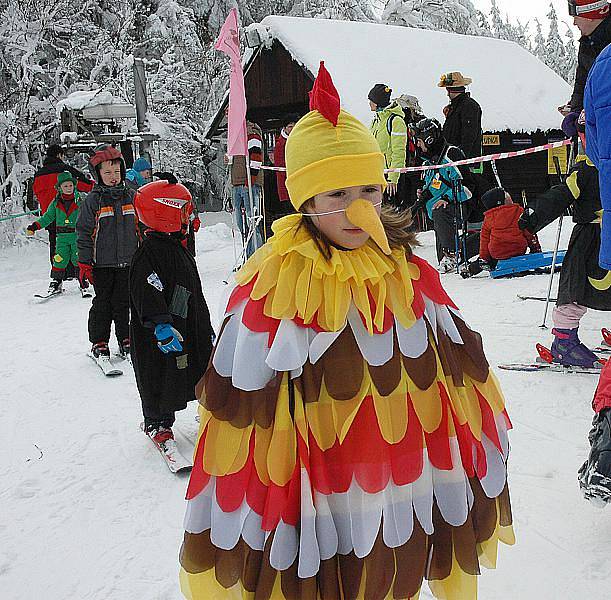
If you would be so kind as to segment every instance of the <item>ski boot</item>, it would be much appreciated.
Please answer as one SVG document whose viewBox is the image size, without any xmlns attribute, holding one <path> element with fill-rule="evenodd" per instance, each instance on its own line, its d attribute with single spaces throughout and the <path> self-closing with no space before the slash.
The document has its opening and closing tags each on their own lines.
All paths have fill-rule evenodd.
<svg viewBox="0 0 611 600">
<path fill-rule="evenodd" d="M 581 342 L 578 336 L 578 328 L 572 329 L 560 329 L 554 328 L 552 331 L 555 337 L 551 347 L 551 352 L 554 362 L 558 363 L 564 366 L 571 366 L 589 368 L 603 367 L 597 355 L 595 354 Z"/>
<path fill-rule="evenodd" d="M 468 262 L 461 267 L 460 273 L 464 280 L 465 279 L 477 275 L 484 271 L 490 272 L 492 270 L 492 266 L 487 262 L 483 261 L 483 260 L 479 258 L 473 261 Z"/>
<path fill-rule="evenodd" d="M 58 279 L 52 279 L 49 285 L 48 292 L 49 295 L 61 293 L 63 291 L 62 288 L 62 281 Z"/>
<path fill-rule="evenodd" d="M 578 481 L 584 497 L 598 507 L 603 507 L 611 501 L 611 409 L 604 409 L 593 418 L 593 426 L 589 434 L 591 449 L 588 459 L 578 471 Z"/>
<path fill-rule="evenodd" d="M 171 453 L 177 450 L 173 432 L 171 428 L 162 423 L 150 423 L 145 426 L 144 430 L 146 434 L 160 450 L 166 453 Z"/>
<path fill-rule="evenodd" d="M 106 358 L 110 359 L 110 351 L 107 342 L 99 342 L 92 345 L 91 353 L 96 360 L 100 358 Z"/>
<path fill-rule="evenodd" d="M 456 258 L 454 253 L 446 252 L 444 250 L 444 254 L 439 264 L 439 272 L 443 274 L 451 272 L 456 269 Z"/>
<path fill-rule="evenodd" d="M 129 360 L 130 356 L 130 341 L 128 337 L 120 342 L 119 343 L 119 355 L 124 359 Z"/>
<path fill-rule="evenodd" d="M 170 440 L 174 440 L 174 435 L 172 429 L 157 423 L 158 424 L 149 424 L 146 428 L 146 433 L 156 444 L 160 445 Z"/>
</svg>

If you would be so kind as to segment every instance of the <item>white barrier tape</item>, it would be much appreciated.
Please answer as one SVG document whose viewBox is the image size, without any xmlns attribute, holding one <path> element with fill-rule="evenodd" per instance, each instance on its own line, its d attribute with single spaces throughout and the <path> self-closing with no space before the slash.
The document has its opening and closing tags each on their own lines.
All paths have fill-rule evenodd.
<svg viewBox="0 0 611 600">
<path fill-rule="evenodd" d="M 505 152 L 457 161 L 440 165 L 431 165 L 390 169 L 385 169 L 384 173 L 398 173 L 419 172 L 473 164 L 484 162 L 490 162 L 515 157 L 528 155 L 544 151 L 568 146 L 572 143 L 570 139 L 561 141 L 517 151 Z M 283 172 L 287 170 L 285 167 L 264 166 L 260 168 L 264 170 Z"/>
</svg>

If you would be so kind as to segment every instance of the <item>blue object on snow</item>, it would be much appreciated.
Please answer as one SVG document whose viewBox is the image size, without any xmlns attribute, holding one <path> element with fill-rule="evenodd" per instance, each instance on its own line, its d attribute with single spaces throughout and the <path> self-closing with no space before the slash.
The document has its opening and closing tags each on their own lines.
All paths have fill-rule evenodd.
<svg viewBox="0 0 611 600">
<path fill-rule="evenodd" d="M 527 272 L 532 270 L 551 267 L 553 258 L 553 252 L 545 252 L 539 253 L 529 254 L 499 261 L 496 268 L 490 272 L 491 278 L 498 278 Z M 556 262 L 556 268 L 561 267 L 567 250 L 558 251 Z"/>
</svg>

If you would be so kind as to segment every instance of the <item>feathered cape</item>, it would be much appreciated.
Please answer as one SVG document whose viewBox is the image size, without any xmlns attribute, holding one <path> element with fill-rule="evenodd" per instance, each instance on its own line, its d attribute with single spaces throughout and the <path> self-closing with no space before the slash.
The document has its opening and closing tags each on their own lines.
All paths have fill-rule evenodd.
<svg viewBox="0 0 611 600">
<path fill-rule="evenodd" d="M 437 597 L 475 599 L 480 564 L 495 567 L 498 541 L 513 544 L 512 518 L 506 478 L 509 421 L 495 377 L 489 369 L 479 335 L 469 328 L 440 284 L 438 273 L 423 260 L 397 249 L 387 257 L 372 242 L 353 252 L 333 249 L 331 260 L 325 260 L 305 230 L 297 228 L 299 216 L 290 216 L 274 223 L 274 237 L 240 270 L 209 368 L 199 386 L 201 426 L 187 498 L 186 531 L 181 552 L 181 586 L 187 599 L 401 599 L 417 597 L 424 577 Z"/>
</svg>

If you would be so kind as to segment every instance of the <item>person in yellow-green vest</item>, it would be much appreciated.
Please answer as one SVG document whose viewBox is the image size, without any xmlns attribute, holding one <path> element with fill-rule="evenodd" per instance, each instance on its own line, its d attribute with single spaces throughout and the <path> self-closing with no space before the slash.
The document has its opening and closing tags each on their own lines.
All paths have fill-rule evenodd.
<svg viewBox="0 0 611 600">
<path fill-rule="evenodd" d="M 371 110 L 375 113 L 370 129 L 376 139 L 385 159 L 386 168 L 404 168 L 406 164 L 407 129 L 404 111 L 396 102 L 391 102 L 392 89 L 384 84 L 376 84 L 370 91 L 368 95 Z M 400 172 L 385 174 L 388 184 L 385 195 L 387 200 L 394 201 L 399 183 Z"/>
</svg>

